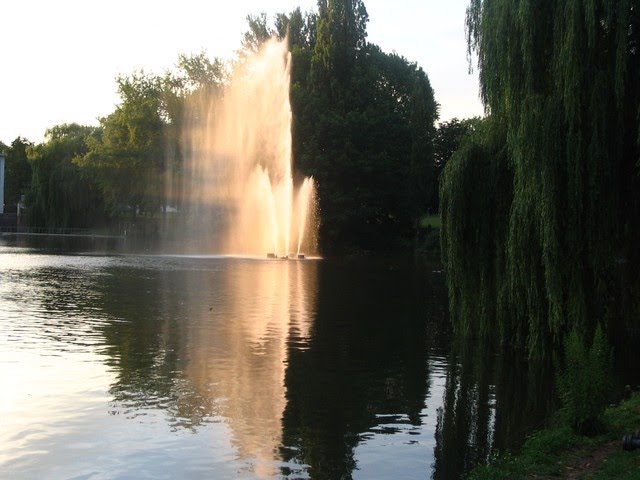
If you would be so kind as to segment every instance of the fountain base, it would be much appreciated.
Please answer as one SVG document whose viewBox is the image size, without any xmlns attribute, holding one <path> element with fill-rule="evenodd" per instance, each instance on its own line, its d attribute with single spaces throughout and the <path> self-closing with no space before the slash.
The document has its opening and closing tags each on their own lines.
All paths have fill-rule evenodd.
<svg viewBox="0 0 640 480">
<path fill-rule="evenodd" d="M 267 253 L 267 258 L 270 259 L 280 259 L 284 260 L 293 259 L 297 259 L 302 260 L 306 258 L 305 254 L 292 254 L 286 255 L 279 257 L 277 254 L 273 253 Z"/>
</svg>

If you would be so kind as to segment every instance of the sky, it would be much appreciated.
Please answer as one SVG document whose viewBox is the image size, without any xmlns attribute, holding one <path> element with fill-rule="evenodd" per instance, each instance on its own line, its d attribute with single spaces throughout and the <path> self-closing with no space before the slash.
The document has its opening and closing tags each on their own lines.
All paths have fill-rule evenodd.
<svg viewBox="0 0 640 480">
<path fill-rule="evenodd" d="M 3 3 L 0 31 L 0 141 L 8 144 L 20 135 L 34 142 L 42 141 L 46 129 L 64 122 L 98 125 L 98 118 L 112 112 L 119 101 L 115 79 L 120 74 L 128 75 L 139 69 L 160 74 L 175 65 L 179 54 L 206 52 L 210 56 L 231 59 L 240 46 L 242 34 L 246 29 L 246 15 L 264 12 L 271 18 L 278 12 L 289 12 L 298 6 L 304 11 L 315 10 L 316 0 L 233 0 L 228 2 L 197 0 L 54 0 L 11 0 Z M 396 53 L 421 66 L 429 76 L 436 98 L 441 106 L 440 119 L 463 118 L 483 114 L 478 95 L 477 71 L 469 75 L 464 30 L 464 17 L 468 0 L 364 0 L 369 16 L 368 41 L 379 45 L 383 51 Z"/>
</svg>

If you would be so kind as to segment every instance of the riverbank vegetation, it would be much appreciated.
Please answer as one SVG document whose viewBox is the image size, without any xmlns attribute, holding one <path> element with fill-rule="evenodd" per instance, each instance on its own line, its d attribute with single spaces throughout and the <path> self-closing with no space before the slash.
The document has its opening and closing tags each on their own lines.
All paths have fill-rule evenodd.
<svg viewBox="0 0 640 480">
<path fill-rule="evenodd" d="M 522 351 L 530 360 L 544 358 L 553 365 L 562 427 L 531 439 L 513 475 L 491 477 L 485 469 L 475 478 L 519 478 L 536 469 L 529 467 L 565 444 L 587 445 L 584 435 L 602 435 L 606 428 L 604 409 L 616 394 L 611 381 L 638 339 L 640 311 L 640 280 L 637 245 L 640 240 L 640 180 L 637 161 L 640 156 L 640 91 L 637 80 L 640 70 L 638 1 L 558 0 L 534 5 L 530 2 L 506 0 L 489 1 L 471 0 L 467 13 L 469 56 L 477 56 L 482 98 L 488 114 L 462 142 L 445 167 L 441 181 L 442 256 L 447 275 L 451 318 L 456 333 L 462 338 L 477 339 L 501 349 Z M 499 465 L 511 466 L 510 456 L 501 458 Z M 620 434 L 613 427 L 609 434 Z"/>
<path fill-rule="evenodd" d="M 635 393 L 630 399 L 607 409 L 604 418 L 606 433 L 594 437 L 579 435 L 561 421 L 557 424 L 533 434 L 526 442 L 520 454 L 496 456 L 488 464 L 475 468 L 468 477 L 472 480 L 491 480 L 506 479 L 513 480 L 535 478 L 578 478 L 632 480 L 640 477 L 640 450 L 623 451 L 621 439 L 625 435 L 631 435 L 640 428 L 640 394 Z"/>
<path fill-rule="evenodd" d="M 589 345 L 599 325 L 610 340 L 633 339 L 638 330 L 640 295 L 637 245 L 640 238 L 640 193 L 638 171 L 640 121 L 637 114 L 640 104 L 638 46 L 640 38 L 637 1 L 553 1 L 537 7 L 525 2 L 472 0 L 467 13 L 469 52 L 477 54 L 482 96 L 489 116 L 446 166 L 442 183 L 442 243 L 451 295 L 451 312 L 457 332 L 495 337 L 503 343 L 525 348 L 532 356 L 560 350 L 571 331 Z"/>
</svg>

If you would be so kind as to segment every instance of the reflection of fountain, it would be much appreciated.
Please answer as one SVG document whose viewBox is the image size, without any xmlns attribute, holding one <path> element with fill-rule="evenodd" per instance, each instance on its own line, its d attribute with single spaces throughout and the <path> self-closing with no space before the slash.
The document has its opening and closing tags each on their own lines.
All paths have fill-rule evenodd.
<svg viewBox="0 0 640 480">
<path fill-rule="evenodd" d="M 216 411 L 210 413 L 224 419 L 229 428 L 231 441 L 239 457 L 257 477 L 274 477 L 278 472 L 282 439 L 282 418 L 286 403 L 284 377 L 288 360 L 287 347 L 290 342 L 304 343 L 309 332 L 310 313 L 315 307 L 317 262 L 261 262 L 236 260 L 233 269 L 225 269 L 223 276 L 215 274 L 210 280 L 216 283 L 216 298 L 226 300 L 210 311 L 199 309 L 202 299 L 197 296 L 187 302 L 191 317 L 187 330 L 183 332 L 183 345 L 179 350 L 185 361 L 177 366 L 201 398 L 216 399 Z M 197 285 L 187 286 L 187 291 L 197 291 L 200 281 Z"/>
<path fill-rule="evenodd" d="M 274 39 L 266 43 L 259 53 L 236 67 L 230 84 L 221 95 L 195 95 L 186 112 L 183 134 L 185 161 L 185 180 L 182 203 L 188 212 L 190 224 L 185 233 L 187 243 L 202 245 L 201 237 L 208 238 L 206 248 L 220 253 L 264 255 L 269 251 L 281 256 L 313 250 L 315 220 L 313 216 L 314 196 L 313 178 L 305 178 L 298 188 L 294 187 L 291 166 L 291 109 L 289 101 L 290 67 L 291 62 L 286 43 Z"/>
</svg>

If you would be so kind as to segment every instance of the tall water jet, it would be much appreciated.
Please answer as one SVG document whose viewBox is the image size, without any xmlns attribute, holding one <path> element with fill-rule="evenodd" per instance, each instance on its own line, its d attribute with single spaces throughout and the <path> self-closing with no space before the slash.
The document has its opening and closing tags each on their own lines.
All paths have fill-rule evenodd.
<svg viewBox="0 0 640 480">
<path fill-rule="evenodd" d="M 185 112 L 182 140 L 184 159 L 184 183 L 180 202 L 188 224 L 184 231 L 183 245 L 192 252 L 255 255 L 263 256 L 268 252 L 283 256 L 302 249 L 312 251 L 315 238 L 314 201 L 314 185 L 311 178 L 305 178 L 299 186 L 294 186 L 292 171 L 291 123 L 292 115 L 289 97 L 291 57 L 285 42 L 272 39 L 264 44 L 258 53 L 245 59 L 235 67 L 229 84 L 222 92 L 195 95 Z"/>
<path fill-rule="evenodd" d="M 305 234 L 314 226 L 313 219 L 309 216 L 310 210 L 314 211 L 315 201 L 314 195 L 315 191 L 315 187 L 313 178 L 307 176 L 304 180 L 298 192 L 296 203 L 296 207 L 298 232 L 297 255 L 301 256 L 301 248 L 305 239 Z"/>
</svg>

